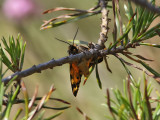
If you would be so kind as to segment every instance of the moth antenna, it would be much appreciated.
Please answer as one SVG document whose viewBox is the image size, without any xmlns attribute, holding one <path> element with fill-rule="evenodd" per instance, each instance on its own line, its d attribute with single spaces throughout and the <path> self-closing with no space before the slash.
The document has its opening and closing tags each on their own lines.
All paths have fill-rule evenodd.
<svg viewBox="0 0 160 120">
<path fill-rule="evenodd" d="M 55 39 L 61 42 L 65 43 L 69 45 L 71 45 L 71 44 L 63 40 L 56 38 Z"/>
<path fill-rule="evenodd" d="M 74 41 L 77 35 L 79 28 L 77 28 L 76 32 L 73 39 L 73 44 L 74 46 Z"/>
</svg>

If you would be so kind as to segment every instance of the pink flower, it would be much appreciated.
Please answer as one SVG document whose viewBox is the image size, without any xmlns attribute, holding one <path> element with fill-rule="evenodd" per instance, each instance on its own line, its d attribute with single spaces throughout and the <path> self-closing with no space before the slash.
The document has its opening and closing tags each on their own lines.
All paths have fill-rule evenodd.
<svg viewBox="0 0 160 120">
<path fill-rule="evenodd" d="M 17 21 L 24 19 L 29 16 L 35 14 L 37 12 L 35 2 L 34 4 L 33 0 L 5 0 L 4 4 L 3 5 L 3 10 L 5 15 L 10 19 L 15 20 L 19 20 Z"/>
</svg>

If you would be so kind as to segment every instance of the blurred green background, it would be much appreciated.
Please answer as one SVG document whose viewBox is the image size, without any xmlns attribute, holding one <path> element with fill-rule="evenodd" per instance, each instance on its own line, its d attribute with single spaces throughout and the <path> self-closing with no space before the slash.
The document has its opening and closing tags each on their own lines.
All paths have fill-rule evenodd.
<svg viewBox="0 0 160 120">
<path fill-rule="evenodd" d="M 58 59 L 62 57 L 67 56 L 68 45 L 55 40 L 55 37 L 65 40 L 72 39 L 74 35 L 77 28 L 79 27 L 79 31 L 77 37 L 77 39 L 96 43 L 99 37 L 101 19 L 100 15 L 93 16 L 79 21 L 54 28 L 40 31 L 40 27 L 43 21 L 67 12 L 63 12 L 51 13 L 47 15 L 42 15 L 42 12 L 48 9 L 61 6 L 66 7 L 72 7 L 82 9 L 88 9 L 96 5 L 97 0 L 83 0 L 79 1 L 75 0 L 56 0 L 48 1 L 40 0 L 34 1 L 37 5 L 38 12 L 22 21 L 18 22 L 12 19 L 8 19 L 5 15 L 2 9 L 3 8 L 4 0 L 0 2 L 0 38 L 4 37 L 8 38 L 9 35 L 16 37 L 19 32 L 27 43 L 24 66 L 23 69 L 31 68 L 31 66 L 46 62 L 53 58 Z M 30 97 L 34 94 L 34 89 L 38 84 L 39 88 L 39 92 L 38 96 L 43 96 L 49 89 L 52 83 L 56 86 L 56 90 L 51 97 L 61 98 L 71 103 L 71 108 L 64 111 L 64 113 L 59 117 L 55 120 L 84 120 L 83 116 L 75 109 L 78 107 L 90 117 L 95 120 L 106 120 L 105 115 L 109 114 L 107 109 L 102 104 L 106 102 L 105 95 L 106 97 L 106 89 L 117 88 L 122 89 L 122 82 L 127 76 L 126 72 L 119 61 L 113 56 L 108 56 L 109 65 L 113 73 L 109 73 L 106 68 L 104 62 L 99 65 L 99 70 L 100 76 L 102 83 L 102 91 L 98 86 L 95 75 L 95 72 L 93 72 L 84 86 L 81 84 L 77 97 L 74 97 L 72 93 L 70 82 L 69 65 L 67 64 L 53 69 L 49 69 L 44 71 L 40 74 L 37 73 L 23 79 L 26 84 L 27 89 Z M 135 54 L 139 54 L 154 60 L 154 62 L 148 62 L 153 68 L 160 72 L 160 59 L 159 52 L 157 48 L 144 47 L 139 47 L 135 50 L 131 49 Z M 137 80 L 143 76 L 142 72 L 135 69 L 129 68 Z M 109 26 L 110 28 L 109 37 L 106 46 L 112 41 L 113 22 L 111 22 Z M 153 39 L 147 41 L 154 43 L 160 44 L 160 37 L 156 37 Z M 121 7 L 122 21 L 127 21 L 124 12 L 123 7 L 121 2 Z M 159 86 L 152 78 L 148 78 L 153 84 L 154 88 L 160 90 Z M 47 110 L 45 114 L 47 116 L 51 115 L 57 112 L 52 110 Z M 59 104 L 55 102 L 51 102 L 47 105 L 54 106 L 59 106 Z M 113 21 L 113 14 L 110 9 L 110 17 Z M 160 19 L 156 19 L 155 23 L 160 22 Z M 82 78 L 82 84 L 84 79 Z M 16 106 L 15 109 L 20 106 Z M 14 108 L 12 113 L 14 114 Z"/>
</svg>

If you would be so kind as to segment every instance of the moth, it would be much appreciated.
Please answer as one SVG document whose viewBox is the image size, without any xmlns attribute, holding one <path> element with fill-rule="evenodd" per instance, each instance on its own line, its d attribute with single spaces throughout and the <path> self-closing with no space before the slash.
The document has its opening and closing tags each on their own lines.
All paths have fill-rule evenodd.
<svg viewBox="0 0 160 120">
<path fill-rule="evenodd" d="M 84 75 L 85 78 L 84 83 L 85 84 L 90 73 L 89 71 L 90 67 L 94 65 L 93 60 L 93 58 L 88 59 L 84 58 L 80 59 L 82 60 L 75 61 L 71 63 L 70 64 L 70 80 L 73 94 L 76 98 L 80 85 L 82 76 Z M 77 30 L 73 40 L 73 44 L 71 44 L 67 42 L 56 38 L 58 40 L 65 43 L 69 44 L 69 46 L 68 51 L 69 55 L 75 55 L 90 49 L 89 47 L 81 46 L 83 45 L 78 45 L 74 44 L 74 41 L 76 36 L 78 32 L 78 28 Z"/>
<path fill-rule="evenodd" d="M 74 96 L 76 96 L 79 89 L 80 84 L 81 82 L 81 78 L 83 74 L 85 78 L 84 83 L 86 82 L 89 75 L 90 74 L 89 69 L 92 65 L 92 58 L 89 59 L 83 58 L 81 60 L 72 62 L 71 64 L 70 62 L 70 78 L 72 89 L 72 93 L 73 91 Z M 88 48 L 83 46 L 79 46 L 72 45 L 68 47 L 70 48 L 69 49 L 68 51 L 69 55 L 74 55 L 85 51 L 86 50 L 90 49 Z"/>
</svg>

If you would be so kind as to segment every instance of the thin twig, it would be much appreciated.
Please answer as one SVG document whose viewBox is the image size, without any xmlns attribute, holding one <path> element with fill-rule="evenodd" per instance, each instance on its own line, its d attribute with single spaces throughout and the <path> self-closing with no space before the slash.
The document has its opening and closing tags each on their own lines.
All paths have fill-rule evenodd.
<svg viewBox="0 0 160 120">
<path fill-rule="evenodd" d="M 108 17 L 109 10 L 106 9 L 106 8 L 108 1 L 106 0 L 100 0 L 101 11 L 102 15 L 102 21 L 101 28 L 100 37 L 98 41 L 98 44 L 102 47 L 103 47 L 105 42 L 106 42 L 108 37 L 107 36 L 109 29 L 108 24 L 109 26 L 110 19 Z"/>
</svg>

